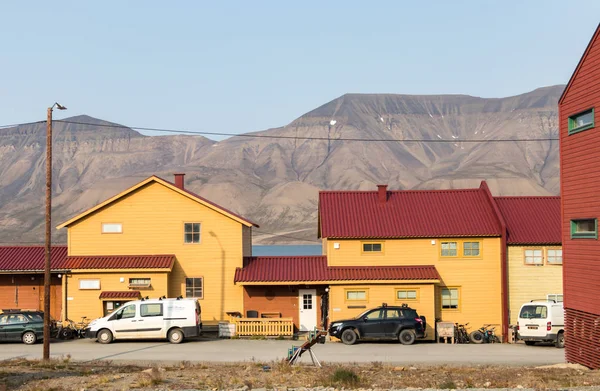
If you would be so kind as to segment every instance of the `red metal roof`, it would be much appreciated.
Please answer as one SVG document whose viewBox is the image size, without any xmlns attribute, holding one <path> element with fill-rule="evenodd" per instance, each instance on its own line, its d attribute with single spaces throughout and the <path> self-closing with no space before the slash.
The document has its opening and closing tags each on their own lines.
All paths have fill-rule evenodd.
<svg viewBox="0 0 600 391">
<path fill-rule="evenodd" d="M 43 271 L 45 267 L 45 246 L 0 246 L 0 271 Z M 67 246 L 51 246 L 51 270 L 60 270 L 64 269 L 64 265 L 67 255 Z"/>
<path fill-rule="evenodd" d="M 507 241 L 508 245 L 551 244 L 561 244 L 562 240 L 561 225 L 561 204 L 560 197 L 547 196 L 545 197 L 494 197 L 495 200 L 506 222 L 508 234 Z"/>
<path fill-rule="evenodd" d="M 308 282 L 331 281 L 386 280 L 439 280 L 441 277 L 434 266 L 356 266 L 349 267 L 327 266 L 327 256 L 284 256 L 280 257 L 244 257 L 244 267 L 236 270 L 234 281 L 243 283 L 258 282 Z"/>
<path fill-rule="evenodd" d="M 319 195 L 319 236 L 323 238 L 390 238 L 484 236 L 501 236 L 502 230 L 487 192 L 487 187 L 482 181 L 482 186 L 478 189 L 446 190 L 419 190 L 387 191 L 387 198 L 385 202 L 380 202 L 377 191 L 322 191 Z"/>
<path fill-rule="evenodd" d="M 68 269 L 168 269 L 172 268 L 175 259 L 175 255 L 122 255 L 118 256 L 69 256 L 65 263 Z"/>
<path fill-rule="evenodd" d="M 110 298 L 111 299 L 116 298 L 137 299 L 141 297 L 141 295 L 139 291 L 102 291 L 99 297 L 101 299 L 106 299 Z"/>
</svg>

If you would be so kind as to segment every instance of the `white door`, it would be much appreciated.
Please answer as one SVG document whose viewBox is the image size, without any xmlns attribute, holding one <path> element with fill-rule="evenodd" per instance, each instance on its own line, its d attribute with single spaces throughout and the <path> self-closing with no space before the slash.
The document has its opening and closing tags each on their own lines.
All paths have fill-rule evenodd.
<svg viewBox="0 0 600 391">
<path fill-rule="evenodd" d="M 309 331 L 314 329 L 317 325 L 317 320 L 316 289 L 299 289 L 299 315 L 300 331 Z"/>
<path fill-rule="evenodd" d="M 112 323 L 114 337 L 118 339 L 126 339 L 137 338 L 139 335 L 139 327 L 138 322 L 139 318 L 136 314 L 137 310 L 135 304 L 131 304 L 123 307 L 112 315 L 109 319 Z"/>
</svg>

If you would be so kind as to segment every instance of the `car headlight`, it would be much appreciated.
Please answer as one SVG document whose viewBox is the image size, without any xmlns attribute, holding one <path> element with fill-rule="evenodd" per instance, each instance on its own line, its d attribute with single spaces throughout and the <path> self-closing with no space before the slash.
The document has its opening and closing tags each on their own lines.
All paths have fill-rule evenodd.
<svg viewBox="0 0 600 391">
<path fill-rule="evenodd" d="M 336 329 L 340 327 L 343 324 L 341 323 L 333 323 L 331 326 L 332 329 Z"/>
</svg>

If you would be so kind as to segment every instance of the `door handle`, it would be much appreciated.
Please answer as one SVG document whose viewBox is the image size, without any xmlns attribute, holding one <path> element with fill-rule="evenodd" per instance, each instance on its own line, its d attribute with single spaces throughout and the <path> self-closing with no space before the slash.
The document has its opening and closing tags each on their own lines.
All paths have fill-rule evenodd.
<svg viewBox="0 0 600 391">
<path fill-rule="evenodd" d="M 137 320 L 133 320 L 130 322 L 137 322 Z"/>
<path fill-rule="evenodd" d="M 145 320 L 139 320 L 139 322 L 143 322 Z"/>
</svg>

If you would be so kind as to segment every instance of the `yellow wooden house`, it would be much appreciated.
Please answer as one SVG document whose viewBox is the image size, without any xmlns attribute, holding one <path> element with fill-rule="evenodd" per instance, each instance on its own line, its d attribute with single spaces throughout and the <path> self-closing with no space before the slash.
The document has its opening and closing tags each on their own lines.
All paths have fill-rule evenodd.
<svg viewBox="0 0 600 391">
<path fill-rule="evenodd" d="M 176 174 L 174 183 L 152 176 L 107 200 L 61 224 L 58 228 L 68 228 L 68 265 L 72 267 L 63 280 L 63 316 L 73 319 L 99 317 L 111 312 L 124 302 L 141 297 L 196 297 L 201 304 L 203 322 L 209 324 L 226 318 L 226 312 L 243 311 L 243 289 L 233 284 L 235 269 L 243 265 L 243 256 L 252 256 L 252 222 L 184 188 L 184 174 Z"/>
<path fill-rule="evenodd" d="M 532 300 L 554 300 L 562 303 L 563 291 L 563 283 L 561 235 L 561 212 L 560 197 L 495 197 L 496 201 L 507 226 L 509 319 L 510 324 L 515 326 L 521 305 Z"/>
</svg>

